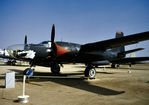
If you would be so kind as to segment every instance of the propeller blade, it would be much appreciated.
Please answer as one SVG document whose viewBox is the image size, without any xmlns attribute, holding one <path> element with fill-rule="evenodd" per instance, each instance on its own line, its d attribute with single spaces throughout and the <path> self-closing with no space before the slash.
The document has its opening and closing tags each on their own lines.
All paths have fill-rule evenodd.
<svg viewBox="0 0 149 105">
<path fill-rule="evenodd" d="M 25 44 L 27 44 L 27 35 L 25 35 L 24 45 Z"/>
<path fill-rule="evenodd" d="M 27 48 L 28 45 L 27 44 L 27 35 L 25 35 L 24 44 L 24 50 L 28 50 L 28 46 Z"/>
<path fill-rule="evenodd" d="M 54 43 L 55 35 L 55 24 L 53 24 L 51 34 L 51 43 L 53 44 Z"/>
<path fill-rule="evenodd" d="M 55 58 L 57 55 L 57 50 L 54 42 L 55 36 L 55 24 L 52 25 L 51 36 L 51 48 L 53 53 L 52 54 L 52 58 Z"/>
</svg>

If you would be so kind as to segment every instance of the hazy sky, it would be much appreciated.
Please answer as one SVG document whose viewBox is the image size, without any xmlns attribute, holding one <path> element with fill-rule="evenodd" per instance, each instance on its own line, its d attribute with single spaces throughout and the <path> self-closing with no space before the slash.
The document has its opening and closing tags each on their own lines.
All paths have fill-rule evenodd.
<svg viewBox="0 0 149 105">
<path fill-rule="evenodd" d="M 45 40 L 50 40 L 51 34 L 51 29 L 53 23 L 56 27 L 56 41 L 60 40 L 65 41 L 74 42 L 82 44 L 99 41 L 114 38 L 117 30 L 123 31 L 125 35 L 128 35 L 145 31 L 149 31 L 149 0 L 0 0 L 0 48 L 5 48 L 10 45 L 15 44 L 19 44 L 24 43 L 24 37 L 26 33 L 28 36 L 28 43 L 38 43 Z M 126 47 L 127 50 L 132 48 L 143 47 L 147 49 L 139 52 L 135 54 L 138 56 L 149 56 L 149 41 L 145 41 L 138 44 Z"/>
</svg>

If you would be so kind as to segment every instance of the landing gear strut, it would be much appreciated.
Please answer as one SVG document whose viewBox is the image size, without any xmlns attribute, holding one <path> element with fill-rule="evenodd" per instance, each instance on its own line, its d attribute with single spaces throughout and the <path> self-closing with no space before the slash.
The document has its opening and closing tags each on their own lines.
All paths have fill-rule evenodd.
<svg viewBox="0 0 149 105">
<path fill-rule="evenodd" d="M 51 72 L 54 74 L 59 74 L 60 70 L 60 65 L 58 63 L 54 62 L 52 63 L 51 64 Z"/>
<path fill-rule="evenodd" d="M 116 65 L 112 63 L 111 68 L 117 68 L 114 66 Z"/>
<path fill-rule="evenodd" d="M 131 64 L 129 64 L 128 71 L 128 73 L 131 73 Z"/>
<path fill-rule="evenodd" d="M 91 78 L 91 79 L 95 78 L 96 74 L 96 69 L 92 66 L 87 66 L 84 73 L 85 77 Z"/>
</svg>

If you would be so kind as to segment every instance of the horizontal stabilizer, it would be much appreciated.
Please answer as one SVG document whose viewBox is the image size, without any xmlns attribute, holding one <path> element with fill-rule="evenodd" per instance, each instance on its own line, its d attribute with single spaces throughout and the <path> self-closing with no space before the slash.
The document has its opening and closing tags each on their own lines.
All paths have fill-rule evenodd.
<svg viewBox="0 0 149 105">
<path fill-rule="evenodd" d="M 149 57 L 132 57 L 130 58 L 123 58 L 119 60 L 112 61 L 112 63 L 119 64 L 137 64 L 138 62 L 145 61 L 149 61 Z"/>
<path fill-rule="evenodd" d="M 143 48 L 139 48 L 131 50 L 130 50 L 118 53 L 118 55 L 122 55 L 127 54 L 138 51 L 143 50 L 145 49 Z"/>
</svg>

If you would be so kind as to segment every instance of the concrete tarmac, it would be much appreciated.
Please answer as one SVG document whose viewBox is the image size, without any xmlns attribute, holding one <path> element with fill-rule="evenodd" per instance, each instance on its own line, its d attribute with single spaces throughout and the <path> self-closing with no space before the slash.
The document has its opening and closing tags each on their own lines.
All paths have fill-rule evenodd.
<svg viewBox="0 0 149 105">
<path fill-rule="evenodd" d="M 45 67 L 36 66 L 34 76 L 36 77 L 31 77 L 29 81 L 26 81 L 26 95 L 29 95 L 29 102 L 25 105 L 149 105 L 149 64 L 139 64 L 131 67 L 131 73 L 128 73 L 128 66 L 124 65 L 117 69 L 112 69 L 108 67 L 104 69 L 103 67 L 96 68 L 97 72 L 96 80 L 88 80 L 84 78 L 84 72 L 85 66 L 80 64 L 72 65 L 73 64 L 68 64 L 63 66 L 65 67 L 60 69 L 62 74 L 55 76 L 51 73 L 49 68 Z M 18 103 L 18 96 L 22 95 L 22 78 L 23 80 L 22 71 L 29 67 L 25 65 L 23 66 L 8 66 L 3 63 L 0 63 L 0 105 L 23 105 L 20 103 Z M 16 83 L 15 88 L 11 88 L 7 89 L 5 87 L 5 72 L 11 72 L 14 71 L 16 75 Z"/>
</svg>

